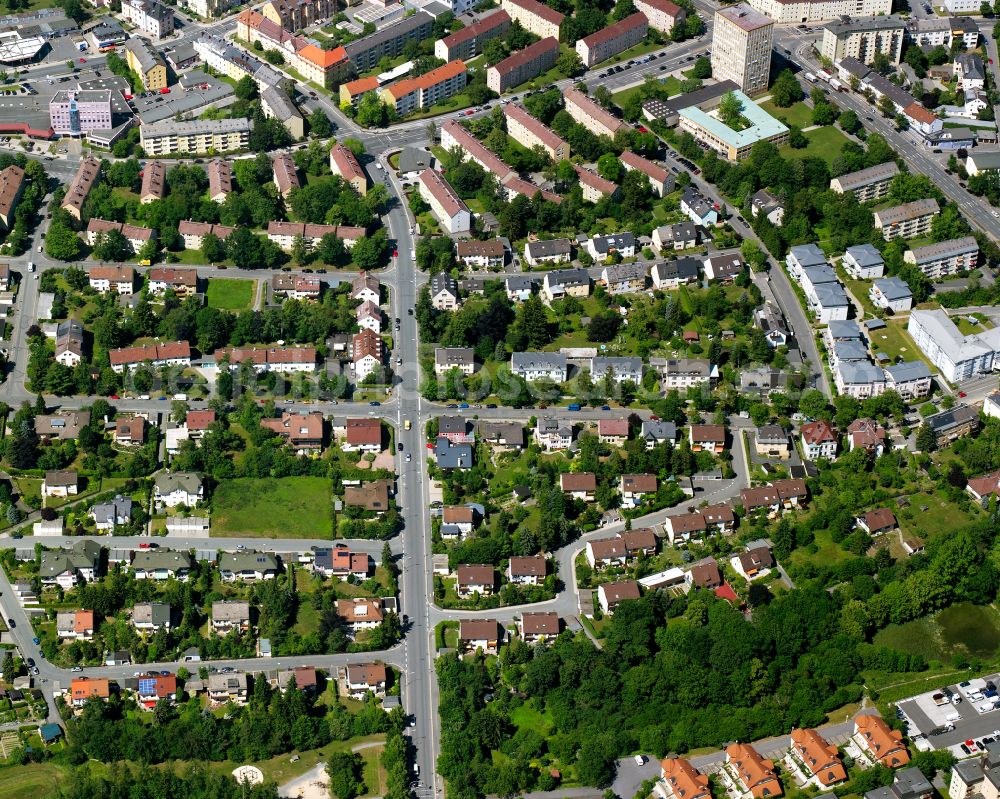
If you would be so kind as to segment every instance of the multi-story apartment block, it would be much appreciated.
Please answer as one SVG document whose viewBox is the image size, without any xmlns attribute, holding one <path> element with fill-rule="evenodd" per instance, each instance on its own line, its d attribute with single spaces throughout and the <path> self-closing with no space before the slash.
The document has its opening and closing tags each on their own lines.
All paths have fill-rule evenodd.
<svg viewBox="0 0 1000 799">
<path fill-rule="evenodd" d="M 546 37 L 504 59 L 487 70 L 487 85 L 493 92 L 502 93 L 536 77 L 552 67 L 559 55 L 559 44 L 556 38 Z"/>
<path fill-rule="evenodd" d="M 887 241 L 896 238 L 910 239 L 924 234 L 930 231 L 933 220 L 939 211 L 939 207 L 937 201 L 933 199 L 923 199 L 884 209 L 874 212 L 875 227 L 880 230 Z"/>
<path fill-rule="evenodd" d="M 944 310 L 913 310 L 910 315 L 907 331 L 924 354 L 949 382 L 957 383 L 981 374 L 988 374 L 993 371 L 1000 348 L 1000 327 L 975 334 L 963 335 Z"/>
<path fill-rule="evenodd" d="M 367 177 L 354 153 L 344 145 L 337 143 L 330 150 L 330 167 L 333 174 L 338 176 L 351 185 L 363 197 L 367 191 Z"/>
<path fill-rule="evenodd" d="M 287 199 L 292 190 L 301 186 L 296 165 L 290 154 L 282 153 L 272 158 L 273 181 L 281 197 Z"/>
<path fill-rule="evenodd" d="M 721 8 L 716 12 L 711 56 L 713 77 L 719 80 L 733 80 L 747 95 L 759 94 L 767 89 L 769 78 L 774 21 L 755 10 L 748 3 L 740 3 L 734 6 Z"/>
<path fill-rule="evenodd" d="M 313 24 L 327 19 L 335 14 L 337 10 L 335 0 L 269 0 L 260 8 L 260 12 L 268 19 L 289 31 L 295 31 L 303 29 Z"/>
<path fill-rule="evenodd" d="M 379 95 L 383 102 L 393 106 L 397 115 L 403 115 L 419 109 L 427 109 L 459 93 L 466 87 L 467 71 L 463 61 L 455 60 L 430 71 L 419 77 L 399 80 L 379 90 Z"/>
<path fill-rule="evenodd" d="M 420 195 L 430 206 L 432 211 L 444 230 L 449 234 L 468 232 L 471 228 L 471 211 L 441 174 L 429 168 L 419 175 L 419 189 Z"/>
<path fill-rule="evenodd" d="M 911 249 L 904 253 L 904 261 L 914 265 L 930 279 L 938 279 L 957 272 L 972 270 L 977 266 L 979 255 L 979 244 L 973 236 L 967 236 Z"/>
<path fill-rule="evenodd" d="M 154 367 L 171 366 L 190 366 L 191 357 L 190 344 L 186 341 L 169 343 L 151 344 L 111 350 L 109 354 L 111 369 L 119 374 L 148 362 Z"/>
<path fill-rule="evenodd" d="M 542 38 L 552 38 L 559 39 L 561 25 L 565 16 L 550 7 L 536 0 L 502 0 L 501 6 L 509 15 L 512 20 L 517 22 L 528 31 Z"/>
<path fill-rule="evenodd" d="M 649 26 L 663 33 L 669 34 L 676 25 L 682 25 L 686 19 L 686 11 L 669 0 L 635 0 L 634 5 L 637 10 L 646 16 Z"/>
<path fill-rule="evenodd" d="M 510 29 L 511 19 L 509 14 L 501 9 L 487 15 L 470 25 L 437 41 L 435 45 L 435 56 L 447 62 L 457 59 L 468 61 L 481 53 L 481 49 L 486 41 L 502 36 Z"/>
<path fill-rule="evenodd" d="M 566 110 L 574 120 L 585 127 L 596 135 L 614 137 L 618 130 L 625 127 L 625 123 L 605 109 L 598 103 L 574 87 L 567 87 L 563 91 Z"/>
<path fill-rule="evenodd" d="M 350 250 L 365 233 L 365 229 L 360 227 L 292 222 L 272 221 L 268 223 L 267 232 L 268 239 L 274 242 L 283 250 L 290 251 L 294 245 L 295 239 L 301 237 L 309 247 L 318 247 L 323 236 L 331 234 L 341 239 L 346 247 Z"/>
<path fill-rule="evenodd" d="M 349 43 L 344 48 L 347 58 L 357 72 L 363 72 L 375 67 L 383 56 L 395 57 L 401 54 L 407 42 L 413 40 L 418 41 L 431 36 L 433 25 L 433 17 L 424 11 L 418 12 L 393 23 L 370 35 Z"/>
<path fill-rule="evenodd" d="M 82 214 L 82 208 L 91 190 L 98 179 L 101 169 L 101 163 L 97 158 L 89 157 L 82 161 L 64 197 L 61 207 L 79 222 Z"/>
<path fill-rule="evenodd" d="M 891 182 L 899 173 L 899 168 L 895 161 L 885 163 L 836 177 L 831 180 L 830 189 L 837 193 L 853 193 L 859 202 L 864 202 L 881 199 L 887 195 Z"/>
<path fill-rule="evenodd" d="M 664 167 L 637 154 L 630 150 L 622 151 L 620 160 L 626 171 L 636 170 L 646 175 L 649 180 L 651 188 L 658 196 L 662 197 L 674 189 L 675 181 L 671 173 Z"/>
<path fill-rule="evenodd" d="M 153 47 L 151 43 L 147 40 L 136 37 L 130 37 L 125 44 L 125 53 L 126 61 L 130 69 L 139 75 L 144 88 L 149 91 L 157 91 L 167 87 L 168 77 L 167 66 L 162 54 Z"/>
<path fill-rule="evenodd" d="M 624 51 L 639 44 L 645 39 L 649 29 L 648 20 L 643 13 L 637 12 L 577 41 L 576 50 L 583 64 L 588 68 L 603 62 Z"/>
<path fill-rule="evenodd" d="M 203 18 L 210 18 L 222 15 L 240 4 L 239 0 L 181 0 L 181 6 L 186 8 L 195 14 Z"/>
<path fill-rule="evenodd" d="M 305 124 L 303 116 L 285 90 L 279 86 L 272 85 L 260 90 L 260 97 L 262 110 L 266 118 L 273 118 L 281 122 L 293 139 L 301 139 L 305 134 Z"/>
<path fill-rule="evenodd" d="M 24 169 L 17 165 L 12 164 L 0 171 L 0 223 L 7 229 L 13 226 L 15 210 L 23 192 L 25 177 Z M 10 281 L 10 272 L 8 264 L 1 264 L 0 269 L 0 290 L 7 291 Z"/>
<path fill-rule="evenodd" d="M 182 122 L 167 120 L 159 123 L 145 124 L 140 127 L 140 143 L 147 155 L 157 156 L 175 153 L 185 153 L 204 154 L 210 152 L 226 152 L 242 150 L 248 147 L 251 127 L 250 120 L 243 118 L 237 119 L 197 120 Z"/>
<path fill-rule="evenodd" d="M 542 147 L 554 161 L 568 160 L 570 156 L 570 146 L 552 130 L 527 112 L 522 105 L 511 103 L 503 107 L 503 112 L 506 118 L 508 134 L 521 145 L 530 149 L 536 146 Z"/>
<path fill-rule="evenodd" d="M 157 0 L 123 0 L 121 4 L 121 15 L 124 20 L 134 25 L 143 32 L 155 38 L 163 38 L 173 33 L 174 29 L 174 19 L 173 8 L 162 3 Z"/>
<path fill-rule="evenodd" d="M 166 193 L 166 165 L 160 161 L 151 161 L 146 163 L 142 176 L 142 180 L 140 192 L 140 203 L 146 204 L 163 198 Z"/>
<path fill-rule="evenodd" d="M 225 199 L 233 190 L 232 178 L 233 174 L 231 163 L 217 158 L 210 161 L 207 166 L 207 171 L 209 182 L 209 196 L 214 202 L 223 203 Z"/>
<path fill-rule="evenodd" d="M 86 230 L 86 238 L 89 245 L 93 246 L 97 243 L 98 237 L 114 231 L 122 233 L 132 248 L 133 252 L 137 252 L 148 242 L 156 238 L 156 231 L 151 229 L 92 217 L 88 222 Z"/>
<path fill-rule="evenodd" d="M 88 271 L 89 286 L 102 294 L 111 292 L 121 295 L 129 295 L 133 293 L 135 280 L 135 271 L 132 266 L 126 265 L 116 266 L 93 266 Z"/>
<path fill-rule="evenodd" d="M 821 55 L 832 63 L 837 63 L 846 57 L 851 57 L 866 65 L 872 65 L 876 55 L 881 54 L 887 56 L 892 64 L 899 64 L 902 56 L 902 47 L 906 30 L 906 23 L 899 17 L 855 18 L 833 21 L 824 26 L 820 51 Z"/>
<path fill-rule="evenodd" d="M 755 9 L 766 15 L 779 24 L 808 23 L 837 19 L 844 16 L 853 17 L 869 17 L 886 16 L 892 13 L 892 0 L 753 0 L 752 4 Z"/>
<path fill-rule="evenodd" d="M 178 225 L 178 231 L 183 239 L 185 249 L 201 249 L 205 235 L 212 234 L 224 242 L 236 228 L 215 224 L 205 223 L 182 220 Z"/>
<path fill-rule="evenodd" d="M 81 91 L 59 90 L 49 102 L 50 125 L 55 135 L 78 137 L 99 129 L 106 130 L 112 128 L 111 90 L 85 90 Z"/>
</svg>

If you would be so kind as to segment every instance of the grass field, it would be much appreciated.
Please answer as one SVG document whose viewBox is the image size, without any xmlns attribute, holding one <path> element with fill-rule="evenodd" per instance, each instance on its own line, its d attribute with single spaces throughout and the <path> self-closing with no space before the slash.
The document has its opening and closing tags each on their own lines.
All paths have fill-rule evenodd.
<svg viewBox="0 0 1000 799">
<path fill-rule="evenodd" d="M 58 795 L 60 784 L 65 776 L 61 769 L 51 764 L 31 764 L 22 766 L 16 766 L 0 770 L 0 799 L 23 799 L 30 796 L 34 799 L 47 799 Z"/>
<path fill-rule="evenodd" d="M 637 93 L 641 90 L 642 86 L 638 85 L 618 92 L 612 95 L 613 102 L 620 107 L 633 95 Z M 680 93 L 681 81 L 675 77 L 671 75 L 659 81 L 664 85 L 670 96 L 676 95 Z"/>
<path fill-rule="evenodd" d="M 520 729 L 525 728 L 534 730 L 538 732 L 543 736 L 548 734 L 554 724 L 551 712 L 547 710 L 540 712 L 525 704 L 511 712 L 510 719 L 513 724 Z"/>
<path fill-rule="evenodd" d="M 209 307 L 227 310 L 243 310 L 249 308 L 253 301 L 257 283 L 251 280 L 213 278 L 208 281 L 207 300 Z"/>
<path fill-rule="evenodd" d="M 1000 614 L 993 606 L 978 606 L 967 603 L 959 603 L 932 615 L 901 625 L 890 625 L 876 634 L 874 643 L 914 654 L 921 654 L 928 660 L 946 661 L 957 655 L 982 658 L 993 658 L 1000 644 Z"/>
<path fill-rule="evenodd" d="M 772 101 L 769 100 L 758 104 L 762 109 L 772 116 L 785 122 L 796 126 L 802 128 L 808 127 L 812 124 L 811 119 L 812 109 L 808 107 L 802 102 L 796 103 L 787 108 L 782 108 L 775 105 Z"/>
<path fill-rule="evenodd" d="M 924 357 L 906 330 L 906 320 L 888 319 L 885 329 L 872 331 L 871 342 L 874 351 L 885 352 L 892 360 L 898 356 L 906 361 L 923 360 L 933 372 L 937 371 Z"/>
<path fill-rule="evenodd" d="M 974 517 L 957 507 L 954 503 L 935 493 L 926 492 L 912 496 L 909 507 L 897 511 L 900 527 L 905 534 L 918 536 L 925 539 L 954 532 L 971 524 Z"/>
<path fill-rule="evenodd" d="M 827 126 L 803 133 L 809 141 L 809 145 L 802 149 L 794 149 L 788 146 L 781 147 L 782 156 L 796 158 L 815 157 L 825 159 L 829 165 L 841 152 L 842 146 L 849 140 L 838 128 Z"/>
<path fill-rule="evenodd" d="M 288 477 L 263 479 L 243 478 L 223 481 L 216 491 L 213 500 L 212 535 L 222 536 L 235 533 L 246 536 L 285 538 L 331 538 L 333 531 L 331 484 L 328 479 L 319 477 Z"/>
</svg>

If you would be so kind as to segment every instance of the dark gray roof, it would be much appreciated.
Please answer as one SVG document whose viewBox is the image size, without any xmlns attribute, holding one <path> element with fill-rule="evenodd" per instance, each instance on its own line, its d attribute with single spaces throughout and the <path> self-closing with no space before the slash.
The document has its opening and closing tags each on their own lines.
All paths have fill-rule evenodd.
<svg viewBox="0 0 1000 799">
<path fill-rule="evenodd" d="M 590 282 L 590 276 L 586 269 L 579 268 L 577 269 L 566 269 L 547 273 L 548 286 L 589 286 Z"/>
<path fill-rule="evenodd" d="M 831 338 L 835 340 L 848 339 L 861 339 L 863 335 L 859 326 L 855 320 L 834 320 L 828 323 L 828 330 Z"/>
<path fill-rule="evenodd" d="M 620 250 L 629 248 L 635 246 L 635 236 L 630 232 L 623 232 L 623 233 L 595 236 L 592 239 L 594 249 L 599 253 L 606 253 L 613 250 Z"/>
<path fill-rule="evenodd" d="M 526 250 L 530 258 L 548 257 L 559 255 L 570 255 L 572 244 L 568 239 L 561 238 L 559 239 L 554 239 L 534 241 L 529 241 L 526 245 Z"/>
<path fill-rule="evenodd" d="M 926 364 L 922 361 L 908 361 L 886 367 L 885 371 L 894 383 L 902 383 L 914 380 L 919 380 L 932 376 Z"/>
<path fill-rule="evenodd" d="M 888 301 L 904 299 L 912 297 L 912 292 L 907 283 L 897 276 L 885 278 L 880 278 L 875 280 L 873 285 L 879 289 Z"/>
<path fill-rule="evenodd" d="M 430 167 L 433 160 L 432 154 L 425 150 L 412 147 L 406 147 L 401 151 L 399 159 L 399 171 L 406 173 L 421 171 Z"/>
<path fill-rule="evenodd" d="M 878 249 L 868 242 L 860 245 L 855 245 L 847 248 L 845 255 L 850 255 L 857 264 L 862 267 L 876 266 L 884 263 L 882 256 Z"/>
<path fill-rule="evenodd" d="M 473 459 L 472 444 L 454 444 L 446 438 L 440 436 L 436 441 L 434 449 L 437 465 L 441 468 L 449 469 L 454 468 L 471 468 Z"/>
<path fill-rule="evenodd" d="M 802 268 L 814 265 L 826 264 L 826 254 L 814 243 L 804 245 L 798 245 L 791 247 L 790 253 Z"/>
<path fill-rule="evenodd" d="M 928 417 L 924 420 L 935 433 L 939 434 L 960 426 L 978 418 L 978 411 L 976 407 L 963 404 Z"/>
<path fill-rule="evenodd" d="M 374 48 L 380 47 L 385 43 L 416 30 L 424 25 L 433 24 L 433 18 L 422 10 L 410 16 L 405 17 L 397 22 L 392 23 L 370 35 L 346 44 L 344 48 L 348 57 L 352 62 L 357 60 L 358 54 L 364 53 Z"/>
</svg>

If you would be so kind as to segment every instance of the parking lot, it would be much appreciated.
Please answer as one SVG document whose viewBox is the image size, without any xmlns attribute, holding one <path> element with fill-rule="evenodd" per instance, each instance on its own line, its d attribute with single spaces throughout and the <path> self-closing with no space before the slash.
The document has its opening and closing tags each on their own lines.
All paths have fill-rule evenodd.
<svg viewBox="0 0 1000 799">
<path fill-rule="evenodd" d="M 898 703 L 898 710 L 908 725 L 908 734 L 919 749 L 949 749 L 959 759 L 980 751 L 979 744 L 986 738 L 1000 739 L 1000 697 L 996 688 L 1000 683 L 1000 675 L 992 674 L 985 677 L 972 679 L 921 694 Z M 970 741 L 974 742 L 972 746 L 966 744 Z"/>
</svg>

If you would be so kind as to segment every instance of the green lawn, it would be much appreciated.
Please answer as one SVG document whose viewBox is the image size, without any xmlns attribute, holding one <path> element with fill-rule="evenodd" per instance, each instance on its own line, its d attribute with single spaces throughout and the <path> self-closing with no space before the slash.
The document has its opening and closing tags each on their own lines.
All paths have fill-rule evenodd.
<svg viewBox="0 0 1000 799">
<path fill-rule="evenodd" d="M 811 119 L 812 109 L 808 107 L 802 102 L 796 103 L 787 108 L 782 108 L 777 106 L 770 100 L 759 103 L 759 106 L 765 111 L 772 116 L 783 121 L 787 124 L 791 124 L 801 128 L 809 127 L 812 124 Z"/>
<path fill-rule="evenodd" d="M 54 765 L 46 763 L 9 767 L 0 771 L 0 799 L 22 799 L 29 796 L 35 799 L 48 799 L 59 794 L 60 784 L 65 778 L 64 772 Z"/>
<path fill-rule="evenodd" d="M 901 319 L 887 319 L 886 328 L 872 331 L 870 338 L 873 350 L 877 352 L 885 352 L 892 360 L 898 356 L 906 361 L 923 360 L 933 372 L 938 371 L 924 357 L 906 330 L 906 321 Z"/>
<path fill-rule="evenodd" d="M 831 126 L 827 126 L 803 133 L 809 141 L 808 147 L 801 149 L 794 149 L 787 145 L 781 148 L 782 156 L 798 158 L 813 157 L 821 158 L 830 163 L 840 154 L 842 147 L 849 139 L 838 129 Z"/>
<path fill-rule="evenodd" d="M 979 320 L 975 322 L 970 321 L 970 315 L 966 314 L 953 316 L 952 320 L 956 325 L 961 333 L 965 335 L 969 335 L 981 333 L 991 329 L 994 326 L 984 314 L 978 313 L 973 313 L 971 317 Z"/>
<path fill-rule="evenodd" d="M 551 712 L 547 710 L 540 712 L 526 704 L 511 712 L 510 716 L 510 720 L 518 729 L 532 729 L 544 736 L 548 734 L 554 723 Z"/>
<path fill-rule="evenodd" d="M 212 535 L 223 536 L 237 533 L 241 535 L 278 538 L 333 538 L 333 523 L 331 482 L 321 477 L 245 478 L 221 481 L 212 500 Z"/>
<path fill-rule="evenodd" d="M 214 278 L 209 280 L 207 291 L 207 300 L 209 307 L 217 308 L 225 310 L 241 310 L 248 309 L 253 303 L 257 282 L 252 280 Z"/>
<path fill-rule="evenodd" d="M 618 92 L 612 95 L 613 102 L 620 107 L 633 95 L 637 93 L 641 90 L 642 86 L 638 85 Z M 664 86 L 671 97 L 680 93 L 681 89 L 681 82 L 675 77 L 671 75 L 660 81 Z"/>
<path fill-rule="evenodd" d="M 831 566 L 847 558 L 849 554 L 832 539 L 830 531 L 826 529 L 815 530 L 815 539 L 813 544 L 807 547 L 801 547 L 795 550 L 790 556 L 792 561 L 796 566 L 811 562 L 816 565 Z"/>
<path fill-rule="evenodd" d="M 959 603 L 932 615 L 901 625 L 890 625 L 876 634 L 874 643 L 914 654 L 921 654 L 928 660 L 947 661 L 956 655 L 992 659 L 1000 646 L 1000 614 L 993 606 L 976 606 L 969 603 Z"/>
<path fill-rule="evenodd" d="M 975 518 L 936 493 L 925 492 L 916 494 L 910 497 L 910 503 L 908 507 L 897 510 L 897 516 L 900 527 L 906 536 L 914 535 L 924 539 L 931 537 L 955 532 L 971 524 Z"/>
</svg>

